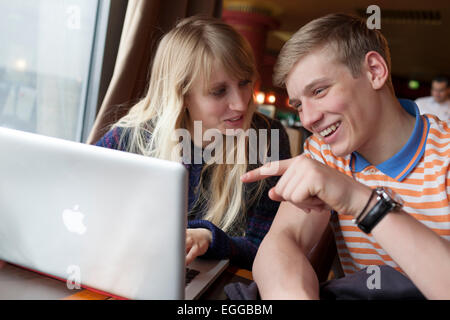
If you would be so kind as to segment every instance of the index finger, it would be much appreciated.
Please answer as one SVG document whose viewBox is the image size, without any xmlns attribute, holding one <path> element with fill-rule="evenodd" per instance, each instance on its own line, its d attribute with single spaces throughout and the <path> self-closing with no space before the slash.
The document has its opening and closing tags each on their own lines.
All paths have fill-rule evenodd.
<svg viewBox="0 0 450 320">
<path fill-rule="evenodd" d="M 284 160 L 271 162 L 264 165 L 256 169 L 250 171 L 241 176 L 241 182 L 248 183 L 258 181 L 266 178 L 272 176 L 281 176 L 288 168 L 290 164 L 294 158 Z"/>
<path fill-rule="evenodd" d="M 186 263 L 186 265 L 190 264 L 198 255 L 198 248 L 197 244 L 194 244 L 187 254 L 185 259 Z"/>
</svg>

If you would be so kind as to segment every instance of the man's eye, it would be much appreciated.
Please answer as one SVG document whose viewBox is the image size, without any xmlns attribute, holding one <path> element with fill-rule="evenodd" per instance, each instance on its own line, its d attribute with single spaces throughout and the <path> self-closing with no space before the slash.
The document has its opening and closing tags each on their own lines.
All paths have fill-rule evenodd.
<svg viewBox="0 0 450 320">
<path fill-rule="evenodd" d="M 302 106 L 301 102 L 298 102 L 291 105 L 291 107 L 292 107 L 298 111 L 300 111 Z"/>
<path fill-rule="evenodd" d="M 317 95 L 321 93 L 326 89 L 324 88 L 319 88 L 315 90 L 314 91 L 314 95 Z"/>
</svg>

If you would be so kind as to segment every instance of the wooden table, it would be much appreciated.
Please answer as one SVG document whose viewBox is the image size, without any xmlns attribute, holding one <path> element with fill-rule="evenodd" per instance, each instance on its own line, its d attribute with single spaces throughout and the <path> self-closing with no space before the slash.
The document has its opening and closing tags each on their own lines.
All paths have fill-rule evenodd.
<svg viewBox="0 0 450 320">
<path fill-rule="evenodd" d="M 110 296 L 85 289 L 76 289 L 72 290 L 68 289 L 65 282 L 58 280 L 0 261 L 0 300 L 112 300 Z M 252 276 L 250 271 L 233 267 L 228 267 L 226 271 L 220 275 L 216 281 L 210 286 L 200 298 L 200 300 L 226 300 L 227 298 L 223 288 L 227 284 L 233 282 L 242 282 L 248 284 L 252 281 Z"/>
</svg>

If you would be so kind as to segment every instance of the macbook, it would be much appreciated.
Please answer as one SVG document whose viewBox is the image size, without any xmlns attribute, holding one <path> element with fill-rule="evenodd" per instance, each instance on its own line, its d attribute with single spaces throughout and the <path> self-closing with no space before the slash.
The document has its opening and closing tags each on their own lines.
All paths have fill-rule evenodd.
<svg viewBox="0 0 450 320">
<path fill-rule="evenodd" d="M 197 299 L 218 275 L 226 269 L 228 261 L 212 261 L 197 259 L 187 269 L 185 263 L 185 235 L 187 211 L 187 185 L 188 173 L 182 164 L 138 155 L 5 128 L 0 128 L 0 211 L 0 259 L 66 281 L 69 288 L 88 287 L 120 298 L 137 299 Z"/>
</svg>

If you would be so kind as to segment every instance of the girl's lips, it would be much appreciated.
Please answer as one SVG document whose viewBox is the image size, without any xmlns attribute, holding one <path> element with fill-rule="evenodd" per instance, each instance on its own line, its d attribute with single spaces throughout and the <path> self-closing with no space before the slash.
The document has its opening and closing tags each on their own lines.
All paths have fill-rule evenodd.
<svg viewBox="0 0 450 320">
<path fill-rule="evenodd" d="M 242 126 L 244 122 L 244 116 L 242 115 L 237 117 L 231 118 L 230 118 L 224 121 L 227 125 L 229 127 L 234 127 L 232 128 L 238 127 L 242 127 Z"/>
<path fill-rule="evenodd" d="M 239 116 L 232 117 L 225 120 L 225 121 L 229 121 L 234 122 L 232 121 L 237 121 L 243 118 L 243 115 L 239 115 Z"/>
</svg>

